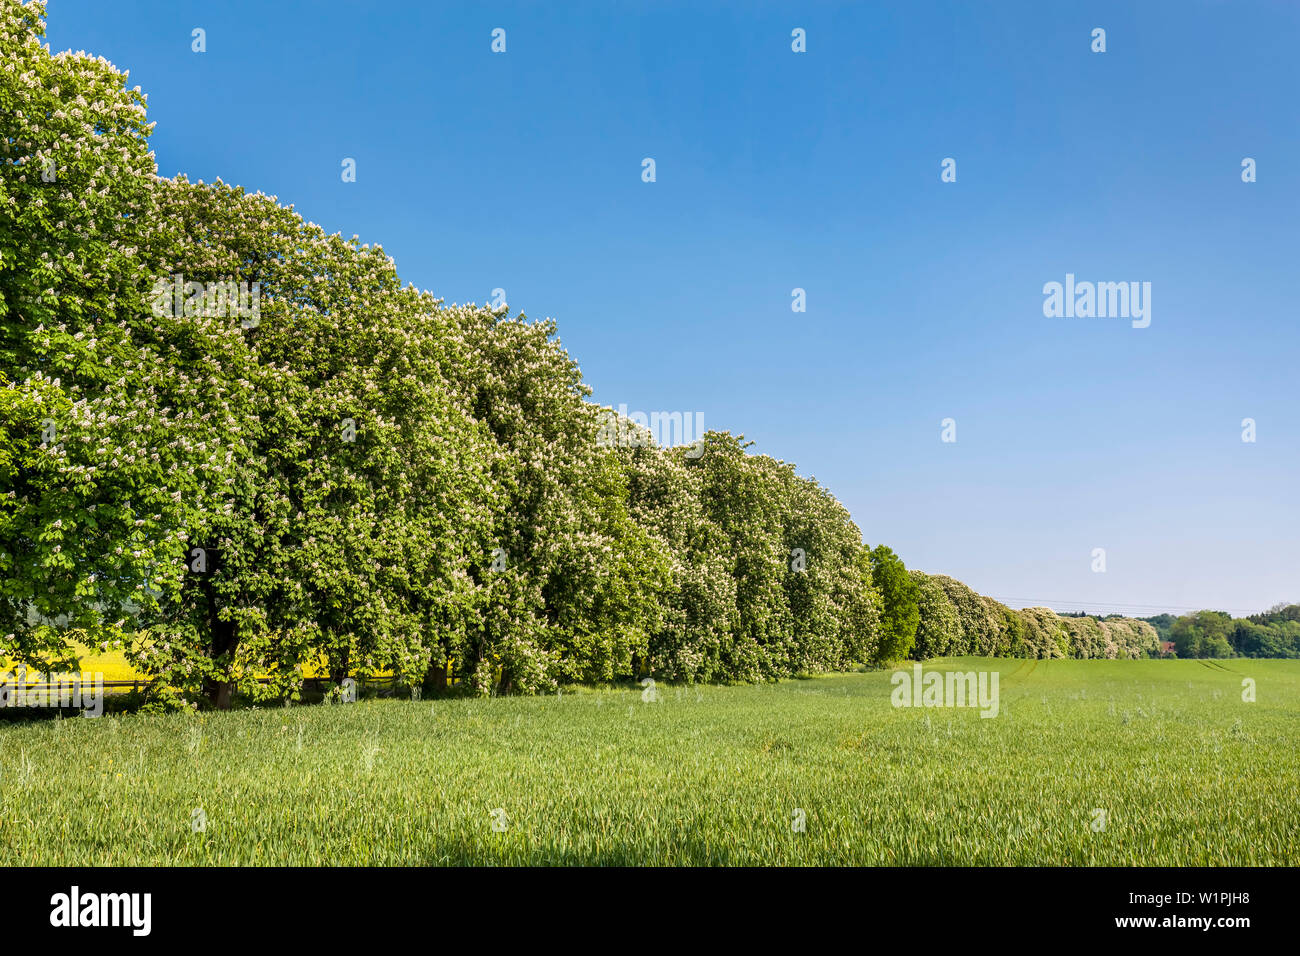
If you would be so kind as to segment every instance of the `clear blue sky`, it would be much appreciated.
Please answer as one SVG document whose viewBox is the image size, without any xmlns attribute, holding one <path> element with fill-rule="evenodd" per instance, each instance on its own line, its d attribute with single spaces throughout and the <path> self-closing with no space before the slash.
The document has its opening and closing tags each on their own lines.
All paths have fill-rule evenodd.
<svg viewBox="0 0 1300 956">
<path fill-rule="evenodd" d="M 1241 613 L 1300 596 L 1300 315 L 1298 309 L 1300 3 L 1267 3 L 518 4 L 50 0 L 50 46 L 106 56 L 147 92 L 160 170 L 269 192 L 324 228 L 385 246 L 404 278 L 453 302 L 486 301 L 502 286 L 512 309 L 554 318 L 600 402 L 632 409 L 701 411 L 707 427 L 740 432 L 820 480 L 849 507 L 869 543 L 887 542 L 912 566 L 953 575 L 1007 603 L 1139 612 L 1212 606 Z M 1069 273 L 1083 280 L 1152 282 L 1152 325 L 1134 330 L 1125 319 L 1044 318 L 1042 286 Z M 940 183 L 942 158 L 957 159 L 957 183 Z M 1242 157 L 1258 161 L 1258 182 L 1241 182 Z M 792 288 L 807 289 L 807 313 L 791 313 Z M 1090 51 L 1092 28 L 1107 29 L 1107 53 Z M 941 443 L 941 419 L 957 420 L 957 443 Z M 357 159 L 357 183 L 341 182 L 342 158 Z M 192 28 L 206 29 L 207 53 L 191 53 Z M 492 54 L 490 32 L 504 27 L 508 52 Z M 790 51 L 793 28 L 807 30 L 807 53 Z M 657 182 L 641 182 L 642 158 L 656 159 Z M 1244 417 L 1257 420 L 1258 441 L 1241 442 Z M 1106 548 L 1106 573 L 1091 571 L 1095 547 Z"/>
</svg>

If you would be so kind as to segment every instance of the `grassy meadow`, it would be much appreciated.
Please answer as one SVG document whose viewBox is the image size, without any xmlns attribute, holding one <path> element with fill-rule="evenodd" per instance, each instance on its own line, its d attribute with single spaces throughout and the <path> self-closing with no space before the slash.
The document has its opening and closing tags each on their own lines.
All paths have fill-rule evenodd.
<svg viewBox="0 0 1300 956">
<path fill-rule="evenodd" d="M 893 708 L 889 671 L 832 675 L 763 686 L 663 686 L 651 702 L 640 688 L 574 688 L 557 696 L 427 701 L 367 700 L 352 704 L 171 715 L 0 722 L 0 852 L 10 865 L 628 864 L 1295 865 L 1300 862 L 1300 661 L 1026 660 L 967 659 L 927 662 L 926 669 L 1000 671 L 1000 713 L 987 720 L 974 708 Z M 1255 680 L 1257 701 L 1242 702 L 1242 678 Z"/>
</svg>

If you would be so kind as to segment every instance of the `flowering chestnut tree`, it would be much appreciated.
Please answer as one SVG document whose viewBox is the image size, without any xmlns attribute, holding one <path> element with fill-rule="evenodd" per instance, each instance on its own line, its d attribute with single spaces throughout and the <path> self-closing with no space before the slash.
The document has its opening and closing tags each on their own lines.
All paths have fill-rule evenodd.
<svg viewBox="0 0 1300 956">
<path fill-rule="evenodd" d="M 43 669 L 77 666 L 69 632 L 88 642 L 121 638 L 132 613 L 158 590 L 177 586 L 186 531 L 193 517 L 197 462 L 184 441 L 190 425 L 164 397 L 159 384 L 174 379 L 192 386 L 206 372 L 174 364 L 167 353 L 170 330 L 154 328 L 143 305 L 155 245 L 152 194 L 156 178 L 143 97 L 111 63 L 83 54 L 53 54 L 42 44 L 44 4 L 0 2 L 0 655 Z"/>
</svg>

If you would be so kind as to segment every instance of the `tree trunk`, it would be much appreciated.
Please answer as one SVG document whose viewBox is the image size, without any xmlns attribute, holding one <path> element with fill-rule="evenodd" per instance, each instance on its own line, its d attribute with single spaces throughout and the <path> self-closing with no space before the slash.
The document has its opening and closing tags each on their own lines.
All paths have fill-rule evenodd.
<svg viewBox="0 0 1300 956">
<path fill-rule="evenodd" d="M 225 710 L 230 708 L 232 700 L 234 688 L 234 683 L 227 681 L 222 681 L 215 684 L 214 689 L 215 693 L 209 698 L 213 702 L 217 709 Z"/>
<path fill-rule="evenodd" d="M 216 660 L 225 655 L 233 655 L 240 640 L 235 622 L 220 619 L 217 609 L 216 597 L 212 590 L 210 582 L 205 580 L 202 585 L 207 603 L 207 615 L 211 638 L 212 659 Z M 225 710 L 231 707 L 234 689 L 234 682 L 207 678 L 204 683 L 204 694 L 210 704 L 218 709 Z"/>
<path fill-rule="evenodd" d="M 441 695 L 445 692 L 447 684 L 446 662 L 432 662 L 426 672 L 423 682 L 422 690 L 427 695 L 436 697 Z"/>
</svg>

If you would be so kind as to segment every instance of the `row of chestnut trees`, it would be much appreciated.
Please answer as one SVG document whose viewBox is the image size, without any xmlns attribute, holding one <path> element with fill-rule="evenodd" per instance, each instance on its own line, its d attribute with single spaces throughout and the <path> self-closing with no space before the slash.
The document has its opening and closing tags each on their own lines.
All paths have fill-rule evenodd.
<svg viewBox="0 0 1300 956">
<path fill-rule="evenodd" d="M 978 655 L 1047 658 L 1107 658 L 1153 656 L 1159 653 L 1158 632 L 1148 622 L 1122 617 L 1063 616 L 1041 606 L 1015 610 L 976 592 L 952 577 L 909 571 L 916 585 L 919 615 L 913 654 L 918 660 L 936 656 Z"/>
<path fill-rule="evenodd" d="M 1042 609 L 1013 612 L 947 578 L 908 572 L 887 547 L 866 548 L 847 511 L 823 488 L 727 432 L 708 432 L 697 449 L 599 441 L 606 420 L 548 321 L 444 302 L 402 283 L 384 250 L 328 234 L 267 195 L 156 175 L 143 94 L 107 61 L 44 48 L 41 3 L 0 2 L 0 657 L 45 671 L 75 667 L 77 646 L 115 641 L 170 694 L 227 707 L 237 692 L 260 698 L 293 696 L 305 670 L 325 666 L 334 678 L 386 670 L 437 689 L 451 671 L 477 692 L 547 692 L 562 683 L 645 675 L 691 681 L 767 679 L 872 661 L 961 653 L 1100 657 L 1139 653 L 1149 635 L 1111 621 L 1079 626 Z M 239 308 L 228 283 L 255 291 Z"/>
</svg>

